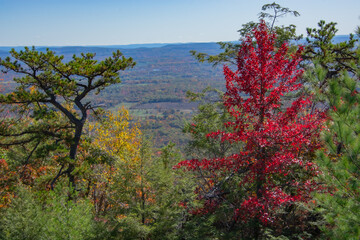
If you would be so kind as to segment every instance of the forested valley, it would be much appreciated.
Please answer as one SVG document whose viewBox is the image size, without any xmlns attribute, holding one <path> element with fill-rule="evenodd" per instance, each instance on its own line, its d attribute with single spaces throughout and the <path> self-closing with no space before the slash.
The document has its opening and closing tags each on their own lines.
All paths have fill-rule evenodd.
<svg viewBox="0 0 360 240">
<path fill-rule="evenodd" d="M 295 25 L 277 25 L 277 17 L 298 17 L 298 12 L 273 3 L 262 6 L 258 21 L 242 24 L 237 42 L 197 43 L 150 46 L 140 48 L 119 46 L 85 47 L 29 47 L 12 49 L 0 48 L 0 67 L 2 72 L 0 86 L 0 239 L 238 239 L 360 239 L 360 234 L 360 77 L 360 26 L 350 36 L 337 36 L 336 22 L 319 21 L 317 28 L 307 28 L 307 36 L 297 35 Z"/>
</svg>

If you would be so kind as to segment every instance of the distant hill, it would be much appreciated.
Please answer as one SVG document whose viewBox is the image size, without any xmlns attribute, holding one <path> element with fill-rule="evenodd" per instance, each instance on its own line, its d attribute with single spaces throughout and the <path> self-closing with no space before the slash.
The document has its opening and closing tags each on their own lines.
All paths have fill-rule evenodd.
<svg viewBox="0 0 360 240">
<path fill-rule="evenodd" d="M 157 146 L 162 146 L 171 140 L 182 145 L 186 140 L 178 137 L 183 135 L 181 131 L 183 122 L 190 117 L 192 111 L 196 108 L 196 104 L 188 102 L 185 96 L 188 90 L 198 92 L 209 86 L 224 90 L 225 85 L 222 66 L 214 67 L 210 64 L 197 62 L 189 52 L 193 50 L 213 55 L 221 52 L 219 45 L 213 42 L 207 43 L 156 44 L 144 44 L 101 46 L 78 46 L 36 47 L 40 51 L 45 51 L 47 47 L 60 55 L 64 55 L 65 61 L 70 60 L 73 55 L 88 52 L 95 53 L 97 59 L 101 60 L 112 55 L 113 52 L 119 49 L 126 57 L 132 57 L 137 63 L 135 67 L 120 74 L 122 80 L 120 84 L 110 86 L 98 95 L 89 96 L 95 103 L 104 106 L 108 109 L 113 109 L 123 105 L 129 108 L 134 116 L 142 122 L 143 129 L 150 131 Z M 5 91 L 10 91 L 14 86 L 12 79 L 16 76 L 12 72 L 4 76 Z M 11 47 L 0 47 L 0 58 L 7 56 Z M 347 40 L 349 36 L 336 36 L 334 42 Z M 17 50 L 23 49 L 17 46 Z"/>
<path fill-rule="evenodd" d="M 133 104 L 137 104 L 136 108 L 138 109 L 140 104 L 159 102 L 166 102 L 170 100 L 173 102 L 185 102 L 185 93 L 187 90 L 198 91 L 208 86 L 219 88 L 224 88 L 222 69 L 221 66 L 214 68 L 209 64 L 203 63 L 199 63 L 193 58 L 189 52 L 193 50 L 213 55 L 222 52 L 218 44 L 214 42 L 207 43 L 184 43 L 168 44 L 164 43 L 144 44 L 117 45 L 103 46 L 40 46 L 36 48 L 40 51 L 44 51 L 48 48 L 60 55 L 64 55 L 65 61 L 70 60 L 74 54 L 91 52 L 96 54 L 96 58 L 100 60 L 112 55 L 112 52 L 119 50 L 127 57 L 132 57 L 137 64 L 134 68 L 121 74 L 123 84 L 109 87 L 104 93 L 96 97 L 106 102 L 108 107 L 112 107 L 125 102 Z M 6 57 L 11 47 L 0 47 L 0 57 Z M 334 42 L 340 42 L 349 39 L 349 36 L 343 35 L 339 35 L 334 37 Z M 8 74 L 4 77 L 6 82 L 11 85 L 11 80 L 15 75 Z M 24 48 L 16 47 L 16 51 Z"/>
<path fill-rule="evenodd" d="M 166 46 L 183 45 L 187 45 L 208 44 L 217 44 L 214 42 L 204 42 L 202 43 L 150 43 L 138 44 L 116 45 L 94 45 L 76 46 L 76 48 L 89 49 L 109 48 L 112 49 L 127 49 L 148 48 L 157 48 Z M 21 50 L 25 47 L 23 46 L 0 46 L 0 51 L 4 51 L 6 52 L 10 51 L 13 47 L 16 50 Z M 334 37 L 334 42 L 336 43 L 347 40 L 349 39 L 349 35 L 338 35 Z M 71 48 L 74 46 L 36 46 L 36 48 L 41 49 L 39 48 L 44 49 L 48 48 L 52 49 L 61 48 Z M 238 41 L 234 41 L 232 42 L 236 42 Z"/>
<path fill-rule="evenodd" d="M 105 102 L 108 107 L 113 107 L 119 104 L 128 103 L 139 109 L 141 104 L 165 102 L 185 102 L 185 92 L 189 90 L 198 91 L 208 86 L 219 88 L 224 88 L 223 75 L 221 66 L 214 68 L 210 64 L 202 63 L 198 63 L 189 52 L 194 50 L 212 55 L 222 52 L 218 44 L 213 42 L 206 43 L 184 43 L 168 44 L 164 43 L 146 44 L 117 45 L 105 46 L 56 46 L 52 47 L 40 46 L 36 48 L 40 51 L 45 51 L 47 47 L 60 55 L 64 55 L 65 61 L 70 60 L 74 54 L 91 52 L 96 54 L 96 58 L 100 60 L 112 55 L 112 52 L 119 50 L 127 57 L 132 57 L 137 64 L 134 68 L 121 74 L 122 82 L 120 85 L 112 86 L 97 97 L 100 101 Z M 8 56 L 11 47 L 0 47 L 0 57 Z M 334 42 L 346 41 L 349 37 L 345 35 L 339 35 L 334 38 Z M 10 73 L 4 77 L 5 81 L 11 85 L 11 79 L 15 76 Z M 16 47 L 17 51 L 23 47 Z"/>
<path fill-rule="evenodd" d="M 75 46 L 77 48 L 88 49 L 111 48 L 109 49 L 127 49 L 148 48 L 157 48 L 169 45 L 181 45 L 194 44 L 198 44 L 196 43 L 146 43 L 144 44 L 138 44 L 118 45 L 93 45 Z M 16 50 L 21 50 L 25 47 L 23 46 L 0 46 L 0 51 L 4 51 L 7 52 L 11 50 L 13 48 Z M 36 46 L 37 49 L 44 49 L 51 48 L 49 49 L 64 48 L 70 48 L 75 47 L 73 46 Z M 206 43 L 199 43 L 202 44 L 208 44 Z M 213 42 L 208 42 L 211 43 L 215 43 Z"/>
<path fill-rule="evenodd" d="M 123 105 L 129 108 L 134 116 L 140 121 L 144 131 L 150 132 L 155 142 L 158 147 L 162 146 L 171 140 L 176 143 L 181 145 L 186 141 L 182 132 L 182 127 L 185 119 L 189 119 L 192 111 L 196 108 L 196 104 L 188 102 L 185 96 L 188 90 L 197 92 L 209 86 L 220 88 L 224 88 L 224 79 L 221 67 L 215 68 L 212 65 L 199 63 L 191 55 L 189 51 L 194 50 L 211 54 L 216 54 L 220 52 L 219 46 L 215 43 L 188 43 L 184 44 L 157 44 L 155 47 L 147 44 L 143 45 L 121 46 L 78 46 L 48 47 L 60 55 L 64 55 L 65 61 L 70 60 L 73 54 L 77 54 L 89 52 L 96 54 L 96 58 L 100 60 L 105 58 L 111 56 L 113 51 L 120 50 L 127 57 L 132 57 L 137 64 L 133 69 L 120 73 L 122 81 L 120 84 L 110 86 L 98 95 L 93 95 L 89 96 L 95 103 L 93 104 L 104 106 L 108 109 L 113 109 Z M 15 86 L 12 80 L 16 75 L 11 72 L 4 76 L 5 91 L 9 91 Z M 0 57 L 8 56 L 9 47 L 0 47 Z M 36 47 L 40 51 L 45 51 L 46 47 Z"/>
</svg>

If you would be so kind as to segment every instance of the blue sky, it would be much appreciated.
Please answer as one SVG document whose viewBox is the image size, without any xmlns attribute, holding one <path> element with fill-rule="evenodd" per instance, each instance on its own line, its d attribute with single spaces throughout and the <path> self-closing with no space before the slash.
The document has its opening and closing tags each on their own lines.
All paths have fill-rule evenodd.
<svg viewBox="0 0 360 240">
<path fill-rule="evenodd" d="M 0 46 L 21 46 L 25 45 L 46 46 L 81 45 L 107 45 L 151 43 L 200 42 L 225 41 L 238 40 L 237 30 L 241 28 L 241 25 L 249 21 L 257 21 L 257 15 L 261 10 L 261 6 L 274 1 L 256 0 L 0 0 L 0 17 L 1 29 Z M 281 5 L 300 12 L 301 17 L 284 17 L 277 24 L 293 24 L 297 25 L 299 33 L 305 33 L 306 27 L 316 27 L 318 20 L 334 21 L 338 23 L 339 34 L 350 34 L 360 23 L 360 0 L 303 0 L 299 1 L 287 0 L 275 1 Z"/>
</svg>

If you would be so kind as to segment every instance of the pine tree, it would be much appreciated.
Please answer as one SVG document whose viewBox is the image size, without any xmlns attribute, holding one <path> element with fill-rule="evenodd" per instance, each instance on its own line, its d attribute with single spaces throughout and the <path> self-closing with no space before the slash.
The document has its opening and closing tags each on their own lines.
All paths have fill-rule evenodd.
<svg viewBox="0 0 360 240">
<path fill-rule="evenodd" d="M 306 79 L 308 87 L 311 92 L 316 93 L 317 98 L 317 102 L 327 102 L 327 98 L 332 95 L 329 92 L 329 82 L 335 79 L 340 80 L 339 76 L 341 76 L 344 70 L 352 74 L 356 74 L 359 64 L 357 63 L 358 57 L 356 46 L 359 40 L 352 34 L 349 35 L 349 39 L 345 41 L 337 43 L 334 42 L 334 38 L 338 30 L 334 22 L 327 23 L 322 20 L 318 24 L 318 28 L 307 28 L 306 48 L 303 55 L 303 65 L 306 69 Z M 324 76 L 319 76 L 319 74 L 324 74 Z"/>
<path fill-rule="evenodd" d="M 329 186 L 331 190 L 328 194 L 318 195 L 320 209 L 329 225 L 323 227 L 331 239 L 359 239 L 360 235 L 360 135 L 360 125 L 359 121 L 360 115 L 360 96 L 358 92 L 360 72 L 358 68 L 358 74 L 352 77 L 346 72 L 342 72 L 340 79 L 333 79 L 329 84 L 329 96 L 328 101 L 330 105 L 328 127 L 327 131 L 324 131 L 324 137 L 326 144 L 326 149 L 319 153 L 318 163 L 321 167 L 323 173 L 322 178 Z"/>
<path fill-rule="evenodd" d="M 119 72 L 132 67 L 136 64 L 129 58 L 125 58 L 120 51 L 114 52 L 113 56 L 101 61 L 94 60 L 95 54 L 90 53 L 79 56 L 74 55 L 70 61 L 64 63 L 64 56 L 58 56 L 52 51 L 48 50 L 41 52 L 34 49 L 25 48 L 25 50 L 17 52 L 13 48 L 10 52 L 11 56 L 0 60 L 0 65 L 4 68 L 4 72 L 12 71 L 20 75 L 14 80 L 18 85 L 14 91 L 8 94 L 0 96 L 1 103 L 20 107 L 19 115 L 30 114 L 33 119 L 37 120 L 35 125 L 31 124 L 21 128 L 12 128 L 14 121 L 7 124 L 11 131 L 2 131 L 0 146 L 22 145 L 35 142 L 42 142 L 44 137 L 53 138 L 53 146 L 60 142 L 66 145 L 68 149 L 67 157 L 60 162 L 60 168 L 52 182 L 52 188 L 58 178 L 63 175 L 67 176 L 71 185 L 75 186 L 75 179 L 74 172 L 77 162 L 77 152 L 84 126 L 88 118 L 88 112 L 95 108 L 86 98 L 90 92 L 98 93 L 106 87 L 120 82 Z M 57 113 L 66 121 L 60 125 L 56 120 Z"/>
</svg>

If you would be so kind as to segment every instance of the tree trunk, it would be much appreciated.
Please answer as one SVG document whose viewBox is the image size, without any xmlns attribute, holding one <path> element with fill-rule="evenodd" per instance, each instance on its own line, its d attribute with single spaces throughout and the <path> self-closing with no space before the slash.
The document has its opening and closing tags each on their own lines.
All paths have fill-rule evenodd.
<svg viewBox="0 0 360 240">
<path fill-rule="evenodd" d="M 68 169 L 66 170 L 68 178 L 69 178 L 69 185 L 73 190 L 74 191 L 76 190 L 75 177 L 72 173 L 74 171 L 75 167 L 76 156 L 78 145 L 79 145 L 82 132 L 84 124 L 85 123 L 81 122 L 80 123 L 76 125 L 75 130 L 73 141 L 70 147 L 70 152 L 69 157 L 71 161 L 69 164 Z"/>
</svg>

